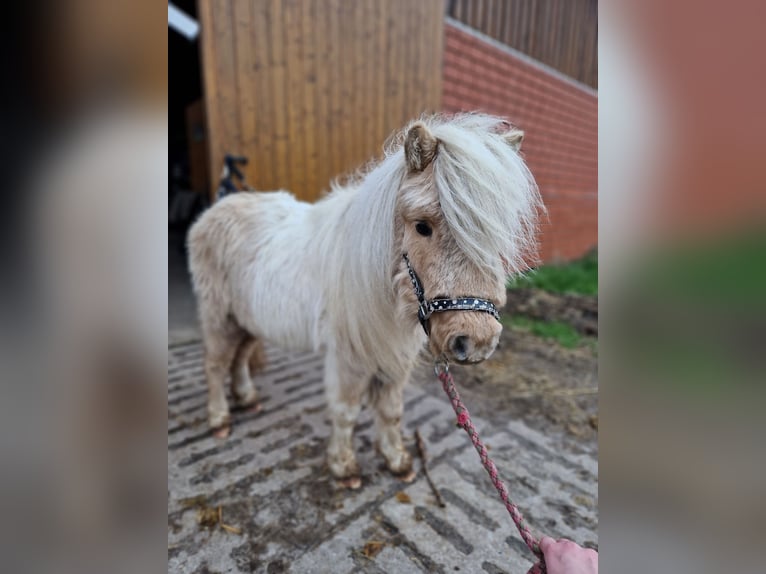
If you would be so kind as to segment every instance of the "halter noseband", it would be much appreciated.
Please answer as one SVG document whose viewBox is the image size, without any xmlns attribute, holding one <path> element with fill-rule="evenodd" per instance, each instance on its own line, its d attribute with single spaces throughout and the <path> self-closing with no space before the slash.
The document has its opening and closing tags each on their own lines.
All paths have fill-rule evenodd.
<svg viewBox="0 0 766 574">
<path fill-rule="evenodd" d="M 409 275 L 419 304 L 418 311 L 418 318 L 427 336 L 430 335 L 429 319 L 432 314 L 437 312 L 454 311 L 469 311 L 482 312 L 490 314 L 499 321 L 499 314 L 495 306 L 491 301 L 474 297 L 462 297 L 451 299 L 447 298 L 433 299 L 430 300 L 426 298 L 422 283 L 412 267 L 407 254 L 403 254 L 403 258 L 406 263 Z"/>
</svg>

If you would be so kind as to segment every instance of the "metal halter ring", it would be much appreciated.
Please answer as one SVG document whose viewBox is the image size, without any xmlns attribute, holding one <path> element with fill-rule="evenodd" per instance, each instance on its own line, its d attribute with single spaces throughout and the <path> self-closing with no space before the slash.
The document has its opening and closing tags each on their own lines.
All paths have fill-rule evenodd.
<svg viewBox="0 0 766 574">
<path fill-rule="evenodd" d="M 444 356 L 439 356 L 434 362 L 434 372 L 437 379 L 441 374 L 445 374 L 449 373 L 449 364 Z"/>
</svg>

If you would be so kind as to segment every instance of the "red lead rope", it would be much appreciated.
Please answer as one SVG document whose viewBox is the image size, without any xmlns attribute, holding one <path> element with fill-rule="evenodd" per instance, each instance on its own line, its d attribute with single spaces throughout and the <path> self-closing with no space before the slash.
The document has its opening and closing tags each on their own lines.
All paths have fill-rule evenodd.
<svg viewBox="0 0 766 574">
<path fill-rule="evenodd" d="M 527 574 L 546 574 L 544 558 L 537 539 L 532 534 L 517 506 L 510 500 L 506 486 L 499 477 L 497 469 L 494 463 L 490 458 L 486 447 L 480 440 L 478 433 L 471 420 L 469 412 L 462 402 L 455 386 L 453 378 L 446 365 L 437 363 L 435 370 L 438 377 L 442 384 L 443 388 L 450 400 L 457 416 L 458 426 L 464 429 L 468 434 L 481 459 L 483 465 L 486 470 L 506 507 L 522 538 L 534 555 L 540 560 L 530 568 Z"/>
</svg>

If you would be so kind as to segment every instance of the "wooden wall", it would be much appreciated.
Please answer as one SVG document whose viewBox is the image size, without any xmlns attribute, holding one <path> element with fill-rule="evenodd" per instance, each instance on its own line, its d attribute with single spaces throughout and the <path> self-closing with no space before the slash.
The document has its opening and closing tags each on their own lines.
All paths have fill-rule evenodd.
<svg viewBox="0 0 766 574">
<path fill-rule="evenodd" d="M 447 8 L 449 16 L 556 69 L 569 76 L 596 89 L 598 84 L 597 61 L 597 35 L 598 5 L 597 0 L 450 0 Z"/>
<path fill-rule="evenodd" d="M 329 181 L 379 155 L 384 141 L 392 131 L 425 111 L 440 109 L 445 0 L 199 0 L 204 91 L 209 134 L 211 185 L 215 188 L 225 152 L 244 155 L 251 159 L 246 171 L 248 182 L 259 190 L 288 189 L 304 200 L 315 200 L 328 186 Z"/>
</svg>

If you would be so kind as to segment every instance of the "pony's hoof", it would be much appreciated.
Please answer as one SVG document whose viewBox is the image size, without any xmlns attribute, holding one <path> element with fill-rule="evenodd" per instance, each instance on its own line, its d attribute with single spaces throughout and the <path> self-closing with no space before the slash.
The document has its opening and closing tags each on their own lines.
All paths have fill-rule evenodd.
<svg viewBox="0 0 766 574">
<path fill-rule="evenodd" d="M 353 453 L 348 452 L 346 456 L 328 456 L 328 463 L 329 469 L 333 477 L 339 481 L 351 480 L 360 476 L 361 476 L 361 470 L 357 462 L 353 457 Z"/>
<path fill-rule="evenodd" d="M 245 408 L 245 412 L 251 414 L 256 414 L 262 411 L 262 406 L 260 402 L 256 401 L 250 405 Z"/>
<path fill-rule="evenodd" d="M 257 394 L 255 390 L 251 388 L 251 392 L 242 397 L 235 395 L 235 402 L 237 409 L 244 410 L 249 412 L 251 407 L 256 407 L 260 410 L 259 403 L 257 399 Z"/>
<path fill-rule="evenodd" d="M 360 476 L 353 476 L 337 480 L 338 484 L 343 488 L 353 490 L 357 490 L 361 488 L 362 482 Z"/>
<path fill-rule="evenodd" d="M 251 401 L 253 402 L 245 403 L 238 403 L 236 406 L 237 411 L 247 414 L 253 414 L 261 412 L 262 406 L 260 402 L 256 400 Z"/>
<path fill-rule="evenodd" d="M 210 412 L 208 418 L 208 424 L 214 437 L 222 439 L 228 437 L 230 433 L 231 419 L 228 410 L 222 413 L 216 413 Z"/>
<path fill-rule="evenodd" d="M 405 483 L 412 483 L 415 479 L 417 475 L 416 471 L 413 469 L 411 469 L 402 474 L 395 475 L 398 479 Z"/>
<path fill-rule="evenodd" d="M 406 449 L 399 449 L 390 457 L 386 457 L 387 468 L 396 476 L 401 476 L 409 474 L 412 469 L 412 457 Z"/>
</svg>

